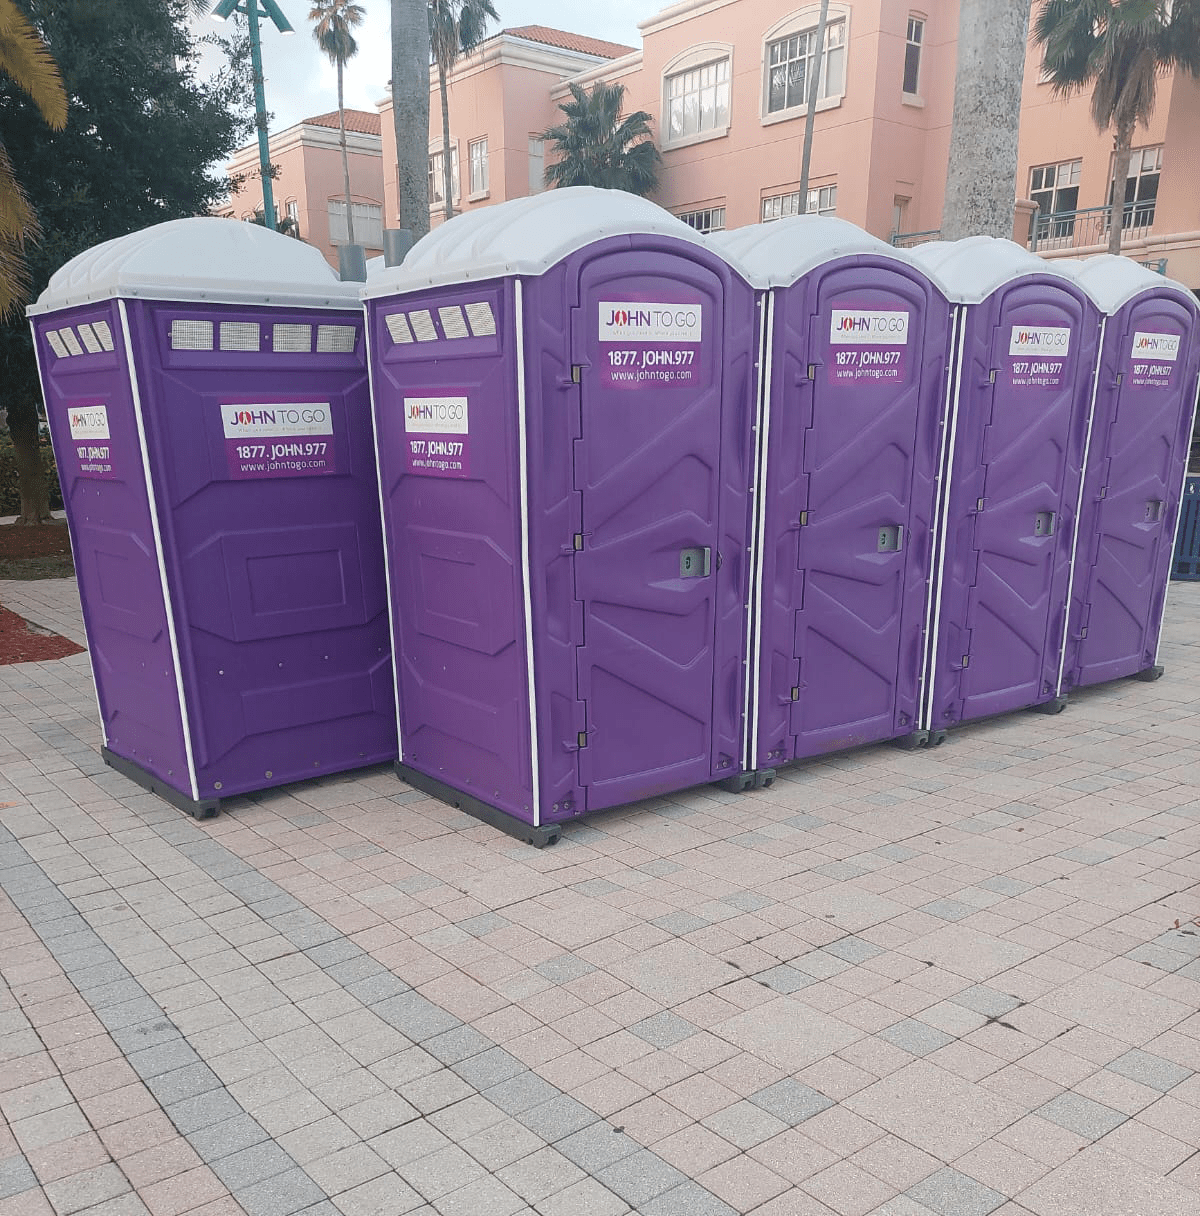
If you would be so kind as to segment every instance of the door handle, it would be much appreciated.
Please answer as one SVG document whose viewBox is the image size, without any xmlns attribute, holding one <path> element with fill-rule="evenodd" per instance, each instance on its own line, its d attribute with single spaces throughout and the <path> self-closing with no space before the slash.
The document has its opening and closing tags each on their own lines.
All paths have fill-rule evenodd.
<svg viewBox="0 0 1200 1216">
<path fill-rule="evenodd" d="M 710 576 L 711 571 L 711 547 L 690 547 L 679 550 L 679 578 L 697 578 Z"/>
<path fill-rule="evenodd" d="M 1056 518 L 1054 511 L 1043 511 L 1037 513 L 1035 517 L 1035 536 L 1050 536 L 1054 534 Z"/>
<path fill-rule="evenodd" d="M 1146 503 L 1145 517 L 1147 521 L 1156 522 L 1161 521 L 1165 504 L 1162 500 L 1151 500 Z"/>
</svg>

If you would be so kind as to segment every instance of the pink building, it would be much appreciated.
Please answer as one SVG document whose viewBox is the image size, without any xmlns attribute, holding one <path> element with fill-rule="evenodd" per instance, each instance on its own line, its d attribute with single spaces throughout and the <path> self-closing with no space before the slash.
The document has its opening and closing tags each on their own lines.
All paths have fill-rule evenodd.
<svg viewBox="0 0 1200 1216">
<path fill-rule="evenodd" d="M 278 221 L 290 216 L 300 237 L 320 249 L 334 267 L 338 266 L 337 246 L 348 241 L 338 111 L 312 117 L 269 137 L 270 160 L 280 171 L 271 184 Z M 379 114 L 347 109 L 345 116 L 355 242 L 367 246 L 368 257 L 381 252 L 384 208 L 383 161 Z M 226 170 L 238 184 L 227 202 L 215 210 L 217 214 L 251 221 L 263 206 L 257 142 L 240 149 Z"/>
</svg>

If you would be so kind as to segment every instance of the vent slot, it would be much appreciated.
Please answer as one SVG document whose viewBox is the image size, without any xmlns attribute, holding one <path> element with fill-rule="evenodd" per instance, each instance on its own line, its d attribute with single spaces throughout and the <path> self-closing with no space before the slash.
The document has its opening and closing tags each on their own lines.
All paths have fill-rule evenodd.
<svg viewBox="0 0 1200 1216">
<path fill-rule="evenodd" d="M 273 351 L 278 352 L 289 353 L 312 352 L 312 325 L 306 324 L 276 323 L 273 328 Z"/>
<path fill-rule="evenodd" d="M 411 344 L 414 340 L 406 314 L 402 313 L 395 313 L 386 316 L 385 320 L 390 334 L 394 343 Z"/>
<path fill-rule="evenodd" d="M 112 335 L 110 327 L 107 321 L 101 320 L 97 320 L 92 323 L 92 328 L 100 343 L 102 349 L 107 352 L 111 352 L 114 348 Z"/>
<path fill-rule="evenodd" d="M 91 325 L 86 323 L 82 323 L 78 325 L 78 332 L 89 354 L 101 353 L 101 346 L 95 334 Z"/>
<path fill-rule="evenodd" d="M 220 350 L 258 351 L 260 346 L 260 329 L 257 322 L 220 322 Z"/>
<path fill-rule="evenodd" d="M 409 314 L 409 319 L 416 337 L 419 342 L 437 341 L 437 333 L 429 310 L 417 310 Z"/>
<path fill-rule="evenodd" d="M 61 358 L 68 358 L 69 354 L 57 331 L 51 330 L 45 331 L 45 336 L 50 346 L 56 357 Z"/>
<path fill-rule="evenodd" d="M 465 308 L 472 332 L 476 337 L 491 336 L 496 333 L 495 319 L 490 304 L 486 301 L 470 302 Z"/>
<path fill-rule="evenodd" d="M 84 354 L 81 344 L 73 331 L 70 327 L 59 330 L 59 335 L 65 344 L 72 357 Z"/>
<path fill-rule="evenodd" d="M 461 307 L 455 305 L 441 306 L 438 310 L 443 332 L 447 339 L 456 339 L 469 337 L 468 331 Z"/>
<path fill-rule="evenodd" d="M 324 324 L 318 326 L 317 335 L 317 353 L 353 353 L 356 347 L 357 333 L 356 327 L 351 325 L 340 325 Z"/>
<path fill-rule="evenodd" d="M 192 320 L 174 319 L 171 324 L 171 348 L 177 350 L 206 351 L 213 349 L 213 322 L 205 320 Z"/>
</svg>

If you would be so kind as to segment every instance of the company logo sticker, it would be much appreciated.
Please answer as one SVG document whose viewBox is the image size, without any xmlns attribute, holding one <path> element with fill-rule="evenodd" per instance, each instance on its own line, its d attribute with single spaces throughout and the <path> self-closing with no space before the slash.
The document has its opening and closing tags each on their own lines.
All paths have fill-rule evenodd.
<svg viewBox="0 0 1200 1216">
<path fill-rule="evenodd" d="M 1009 355 L 1049 355 L 1065 357 L 1069 351 L 1071 332 L 1070 328 L 1029 326 L 1012 326 Z"/>
<path fill-rule="evenodd" d="M 71 438 L 76 440 L 85 439 L 110 439 L 107 409 L 102 403 L 83 406 L 74 406 L 67 411 Z"/>
<path fill-rule="evenodd" d="M 908 345 L 910 313 L 902 311 L 880 311 L 835 309 L 832 313 L 830 327 L 830 341 L 832 345 Z"/>
<path fill-rule="evenodd" d="M 599 306 L 599 341 L 604 342 L 631 342 L 654 341 L 689 343 L 699 343 L 702 337 L 703 307 L 701 303 L 680 303 L 641 301 L 600 301 Z"/>
<path fill-rule="evenodd" d="M 1135 332 L 1131 356 L 1136 359 L 1149 359 L 1174 362 L 1178 356 L 1181 340 L 1179 335 L 1157 333 Z"/>
<path fill-rule="evenodd" d="M 332 410 L 329 402 L 307 402 L 303 403 L 241 404 L 221 404 L 220 408 L 225 439 L 241 439 L 266 436 L 275 437 L 291 435 L 333 435 Z"/>
<path fill-rule="evenodd" d="M 441 396 L 435 397 L 404 398 L 404 420 L 405 430 L 410 433 L 447 434 L 469 434 L 468 398 L 464 396 Z"/>
</svg>

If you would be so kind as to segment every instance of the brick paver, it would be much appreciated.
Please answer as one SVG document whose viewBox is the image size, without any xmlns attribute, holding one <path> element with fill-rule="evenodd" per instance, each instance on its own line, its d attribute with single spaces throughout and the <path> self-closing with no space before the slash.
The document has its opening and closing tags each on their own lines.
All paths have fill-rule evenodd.
<svg viewBox="0 0 1200 1216">
<path fill-rule="evenodd" d="M 184 1216 L 435 1213 L 452 1216 L 786 1213 L 1075 1216 L 1200 1210 L 1200 750 L 1200 585 L 1172 585 L 1159 683 L 1118 683 L 1078 694 L 1061 717 L 1018 715 L 965 728 L 929 753 L 874 748 L 785 770 L 771 789 L 737 797 L 706 787 L 580 821 L 551 850 L 535 851 L 413 791 L 382 768 L 234 800 L 220 819 L 196 824 L 102 765 L 87 657 L 0 668 L 0 1213 Z M 0 583 L 0 600 L 41 624 L 83 640 L 74 582 Z"/>
</svg>

